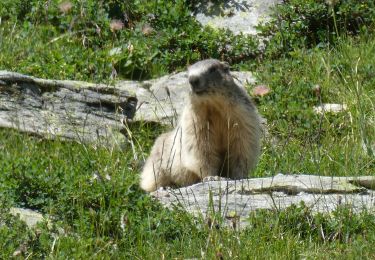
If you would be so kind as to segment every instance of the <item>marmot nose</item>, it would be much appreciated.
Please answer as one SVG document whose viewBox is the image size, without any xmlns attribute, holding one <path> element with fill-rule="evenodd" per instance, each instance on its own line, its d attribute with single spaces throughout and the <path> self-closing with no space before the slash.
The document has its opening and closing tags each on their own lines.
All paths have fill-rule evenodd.
<svg viewBox="0 0 375 260">
<path fill-rule="evenodd" d="M 198 87 L 200 82 L 199 77 L 195 76 L 190 76 L 189 78 L 189 82 L 192 86 L 194 89 L 194 87 Z"/>
</svg>

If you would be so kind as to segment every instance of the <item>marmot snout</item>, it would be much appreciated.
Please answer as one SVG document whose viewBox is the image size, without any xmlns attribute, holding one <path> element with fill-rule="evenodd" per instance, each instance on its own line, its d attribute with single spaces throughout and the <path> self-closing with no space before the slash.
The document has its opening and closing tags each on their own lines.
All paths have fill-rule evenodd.
<svg viewBox="0 0 375 260">
<path fill-rule="evenodd" d="M 147 191 L 153 191 L 160 187 L 171 186 L 186 186 L 200 181 L 206 176 L 220 176 L 235 179 L 247 177 L 249 173 L 255 166 L 260 153 L 260 143 L 261 129 L 259 116 L 256 108 L 246 91 L 236 84 L 230 74 L 228 65 L 214 59 L 208 59 L 196 63 L 188 68 L 188 78 L 191 88 L 191 94 L 175 129 L 158 137 L 145 164 L 141 177 L 141 187 Z"/>
<path fill-rule="evenodd" d="M 225 63 L 220 62 L 217 60 L 209 59 L 198 62 L 188 68 L 188 77 L 191 88 L 193 93 L 200 94 L 211 92 L 217 92 L 220 88 L 224 88 L 234 84 L 233 79 L 230 75 L 229 70 L 229 66 Z"/>
</svg>

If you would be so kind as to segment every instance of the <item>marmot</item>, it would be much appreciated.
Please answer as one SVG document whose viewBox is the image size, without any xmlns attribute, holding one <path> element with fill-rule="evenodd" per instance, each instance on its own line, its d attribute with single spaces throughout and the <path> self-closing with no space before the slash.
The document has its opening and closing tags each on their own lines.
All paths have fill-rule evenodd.
<svg viewBox="0 0 375 260">
<path fill-rule="evenodd" d="M 141 188 L 147 191 L 154 191 L 160 187 L 171 186 L 186 186 L 196 183 L 209 176 L 219 176 L 234 179 L 244 178 L 248 176 L 250 170 L 254 168 L 257 162 L 260 152 L 261 124 L 257 110 L 250 97 L 243 88 L 236 84 L 231 75 L 227 64 L 214 59 L 208 59 L 197 62 L 188 68 L 188 78 L 191 88 L 190 96 L 175 129 L 158 137 L 144 166 L 140 183 Z"/>
</svg>

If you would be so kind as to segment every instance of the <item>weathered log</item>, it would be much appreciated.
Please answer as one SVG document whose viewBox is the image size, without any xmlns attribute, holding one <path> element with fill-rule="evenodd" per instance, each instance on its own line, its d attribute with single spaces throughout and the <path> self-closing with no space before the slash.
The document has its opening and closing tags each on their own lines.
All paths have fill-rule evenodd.
<svg viewBox="0 0 375 260">
<path fill-rule="evenodd" d="M 298 204 L 303 201 L 307 207 L 311 208 L 313 212 L 323 212 L 328 213 L 334 210 L 340 205 L 345 205 L 352 208 L 355 211 L 360 211 L 364 209 L 373 210 L 375 206 L 375 176 L 349 177 L 331 177 L 308 175 L 285 175 L 279 174 L 273 177 L 236 180 L 230 180 L 208 181 L 196 184 L 191 186 L 178 189 L 159 189 L 151 194 L 164 205 L 171 208 L 178 206 L 183 208 L 187 211 L 196 215 L 207 217 L 214 211 L 227 220 L 226 224 L 231 225 L 235 219 L 237 227 L 245 227 L 249 224 L 245 221 L 250 212 L 259 209 L 281 210 L 293 204 Z"/>
</svg>

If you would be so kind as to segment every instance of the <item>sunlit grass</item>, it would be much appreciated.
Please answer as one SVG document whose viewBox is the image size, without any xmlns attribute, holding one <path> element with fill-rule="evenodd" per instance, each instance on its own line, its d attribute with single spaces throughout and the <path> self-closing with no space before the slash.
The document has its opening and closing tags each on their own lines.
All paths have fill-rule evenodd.
<svg viewBox="0 0 375 260">
<path fill-rule="evenodd" d="M 374 38 L 359 40 L 349 38 L 331 50 L 305 50 L 296 52 L 293 58 L 264 64 L 259 67 L 258 73 L 261 83 L 270 85 L 272 92 L 269 96 L 260 101 L 259 108 L 262 114 L 268 121 L 270 136 L 265 139 L 264 154 L 256 174 L 260 177 L 265 171 L 274 174 L 279 172 L 286 173 L 305 173 L 340 176 L 359 175 L 373 175 L 375 171 L 375 159 L 374 155 L 375 141 L 375 128 L 374 124 L 375 110 L 374 102 L 375 98 L 375 82 L 373 77 L 374 59 Z M 345 104 L 347 109 L 338 113 L 315 114 L 312 108 L 323 103 Z M 321 93 L 318 97 L 314 90 L 315 85 L 321 88 Z"/>
<path fill-rule="evenodd" d="M 204 219 L 195 218 L 180 210 L 166 210 L 137 186 L 143 158 L 147 156 L 155 138 L 166 129 L 141 123 L 130 127 L 133 145 L 125 145 L 123 150 L 60 140 L 48 140 L 7 129 L 0 129 L 0 258 L 7 259 L 12 256 L 34 259 L 46 258 L 79 259 L 165 259 L 176 258 L 229 259 L 364 258 L 374 258 L 375 221 L 372 213 L 357 215 L 345 209 L 339 209 L 335 215 L 312 215 L 305 206 L 293 207 L 283 212 L 263 211 L 249 215 L 250 226 L 245 230 L 237 231 L 224 228 L 210 228 Z M 375 37 L 365 34 L 355 38 L 342 37 L 335 46 L 294 50 L 287 58 L 259 60 L 255 72 L 259 84 L 266 84 L 272 89 L 270 94 L 257 100 L 259 112 L 267 119 L 268 135 L 264 138 L 262 155 L 256 171 L 251 177 L 261 177 L 284 173 L 336 176 L 375 175 Z M 129 46 L 114 36 L 99 47 L 83 41 L 85 34 L 62 33 L 50 24 L 35 24 L 10 20 L 0 23 L 0 68 L 46 78 L 70 79 L 100 82 L 112 80 L 114 58 L 107 55 L 113 47 Z M 187 56 L 193 59 L 203 58 L 195 49 L 190 51 L 190 45 L 198 44 L 204 35 L 184 39 L 183 49 L 175 41 L 172 28 L 168 28 L 156 38 L 174 50 L 163 53 L 166 64 L 155 64 L 150 69 L 153 77 L 167 73 L 169 67 L 182 69 L 178 59 Z M 24 207 L 39 211 L 50 220 L 31 230 L 7 213 L 8 207 Z M 347 109 L 339 113 L 316 114 L 312 108 L 323 103 L 345 104 Z M 145 39 L 141 34 L 134 36 L 144 48 L 159 45 L 156 40 Z M 213 36 L 207 40 L 207 53 L 217 54 Z M 140 50 L 138 60 L 148 59 L 152 50 Z M 248 70 L 249 64 L 232 64 Z M 316 86 L 321 88 L 320 96 L 316 92 Z M 224 36 L 224 40 L 232 39 Z"/>
</svg>

